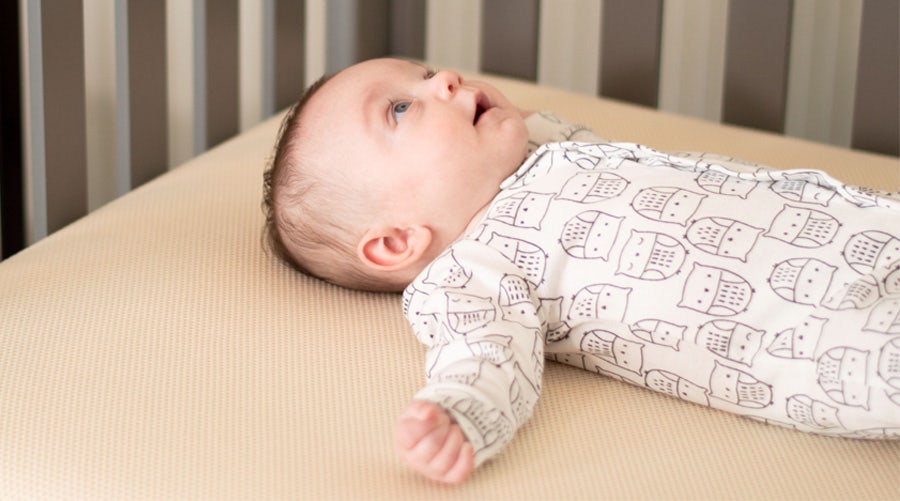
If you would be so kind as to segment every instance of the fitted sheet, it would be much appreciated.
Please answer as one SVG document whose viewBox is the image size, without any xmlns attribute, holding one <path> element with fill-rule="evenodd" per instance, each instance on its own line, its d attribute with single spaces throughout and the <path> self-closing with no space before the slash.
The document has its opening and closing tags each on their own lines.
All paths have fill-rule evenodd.
<svg viewBox="0 0 900 501">
<path fill-rule="evenodd" d="M 60 498 L 538 499 L 565 498 L 896 498 L 900 490 L 900 443 L 814 436 L 750 421 L 552 362 L 545 369 L 543 395 L 532 419 L 498 459 L 484 465 L 467 484 L 454 488 L 436 485 L 407 472 L 392 452 L 391 433 L 395 417 L 423 381 L 423 350 L 403 318 L 399 295 L 353 292 L 298 275 L 261 250 L 261 175 L 280 121 L 277 116 L 134 191 L 0 263 L 0 497 L 15 499 Z M 573 121 L 590 124 L 601 137 L 645 143 L 658 149 L 710 151 L 782 168 L 820 168 L 846 183 L 900 190 L 898 160 L 673 115 L 598 98 L 492 77 L 514 102 L 528 109 L 550 109 Z"/>
</svg>

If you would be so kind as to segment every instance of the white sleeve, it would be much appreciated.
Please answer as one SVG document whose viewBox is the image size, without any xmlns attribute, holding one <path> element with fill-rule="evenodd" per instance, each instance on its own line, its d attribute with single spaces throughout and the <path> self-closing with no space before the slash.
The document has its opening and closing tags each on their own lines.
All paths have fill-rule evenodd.
<svg viewBox="0 0 900 501">
<path fill-rule="evenodd" d="M 448 411 L 461 428 L 474 449 L 476 466 L 498 453 L 512 438 L 515 432 L 530 416 L 539 396 L 543 366 L 543 338 L 538 312 L 539 303 L 519 269 L 495 251 L 477 242 L 464 241 L 456 244 L 435 261 L 406 291 L 405 302 L 408 317 L 418 338 L 429 346 L 426 361 L 427 384 L 414 398 L 438 403 Z"/>
<path fill-rule="evenodd" d="M 529 155 L 535 151 L 541 145 L 552 142 L 574 141 L 579 142 L 603 142 L 604 140 L 599 137 L 588 126 L 572 124 L 549 111 L 541 111 L 530 114 L 524 121 L 529 132 Z"/>
</svg>

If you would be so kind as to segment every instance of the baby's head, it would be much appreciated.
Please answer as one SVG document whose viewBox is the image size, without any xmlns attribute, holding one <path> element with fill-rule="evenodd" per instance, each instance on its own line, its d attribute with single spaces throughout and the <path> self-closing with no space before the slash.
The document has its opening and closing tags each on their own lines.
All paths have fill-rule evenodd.
<svg viewBox="0 0 900 501">
<path fill-rule="evenodd" d="M 269 246 L 279 257 L 303 272 L 349 288 L 384 291 L 401 291 L 435 256 L 464 233 L 470 222 L 497 194 L 501 182 L 517 168 L 526 154 L 528 135 L 520 111 L 490 84 L 464 80 L 453 71 L 435 72 L 414 62 L 394 59 L 375 59 L 356 64 L 311 86 L 286 116 L 277 141 L 274 159 L 264 175 L 266 224 Z"/>
</svg>

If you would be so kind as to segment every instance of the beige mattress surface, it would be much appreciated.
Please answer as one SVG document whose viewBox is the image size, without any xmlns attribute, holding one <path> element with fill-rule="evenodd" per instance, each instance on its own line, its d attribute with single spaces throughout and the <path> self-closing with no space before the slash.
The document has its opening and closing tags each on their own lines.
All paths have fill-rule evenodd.
<svg viewBox="0 0 900 501">
<path fill-rule="evenodd" d="M 391 432 L 396 415 L 423 381 L 423 351 L 401 315 L 399 296 L 351 292 L 295 274 L 261 251 L 261 175 L 279 120 L 274 118 L 102 208 L 0 264 L 0 499 L 80 498 L 85 499 L 550 499 L 647 498 L 900 499 L 900 442 L 874 442 L 813 436 L 732 416 L 551 362 L 545 370 L 544 394 L 534 416 L 499 459 L 487 464 L 467 483 L 454 489 L 433 484 L 406 471 L 392 452 Z M 898 160 L 709 123 L 509 80 L 494 79 L 520 107 L 552 110 L 611 139 L 641 142 L 661 149 L 714 151 L 783 168 L 818 167 L 849 183 L 900 190 Z"/>
</svg>

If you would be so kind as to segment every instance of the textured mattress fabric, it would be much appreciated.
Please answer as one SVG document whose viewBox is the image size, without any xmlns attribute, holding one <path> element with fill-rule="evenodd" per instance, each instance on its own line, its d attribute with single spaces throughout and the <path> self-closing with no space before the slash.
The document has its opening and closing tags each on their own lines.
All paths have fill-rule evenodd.
<svg viewBox="0 0 900 501">
<path fill-rule="evenodd" d="M 346 291 L 293 273 L 261 250 L 261 174 L 278 126 L 274 118 L 100 209 L 0 264 L 0 499 L 80 498 L 517 499 L 586 498 L 894 498 L 900 496 L 900 442 L 878 442 L 821 437 L 763 424 L 705 408 L 552 362 L 544 372 L 544 392 L 535 414 L 506 451 L 457 489 L 435 485 L 406 471 L 392 452 L 391 433 L 396 414 L 423 382 L 423 351 L 403 319 L 399 296 Z M 494 79 L 521 107 L 553 110 L 573 121 L 590 124 L 602 137 L 646 143 L 659 149 L 712 151 L 782 168 L 819 167 L 842 181 L 892 190 L 900 190 L 900 168 L 894 159 L 728 127 L 514 81 Z"/>
</svg>

